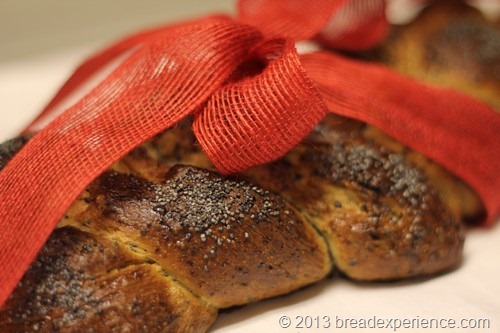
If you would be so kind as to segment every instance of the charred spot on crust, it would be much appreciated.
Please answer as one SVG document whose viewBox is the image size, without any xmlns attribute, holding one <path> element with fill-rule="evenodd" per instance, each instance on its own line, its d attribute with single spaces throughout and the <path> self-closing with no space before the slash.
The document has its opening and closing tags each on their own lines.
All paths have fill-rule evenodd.
<svg viewBox="0 0 500 333">
<path fill-rule="evenodd" d="M 117 242 L 81 231 L 72 227 L 64 227 L 55 230 L 34 262 L 0 313 L 0 326 L 9 332 L 46 331 L 54 332 L 65 331 L 92 331 L 96 332 L 133 331 L 161 332 L 170 331 L 185 331 L 186 326 L 204 330 L 215 320 L 216 310 L 181 287 L 165 274 L 158 265 L 145 262 L 133 255 L 122 245 Z"/>
<path fill-rule="evenodd" d="M 67 229 L 57 229 L 43 248 L 37 259 L 31 266 L 17 288 L 21 288 L 25 294 L 22 304 L 16 304 L 16 307 L 8 311 L 9 317 L 13 322 L 25 320 L 27 318 L 43 318 L 52 314 L 53 309 L 61 309 L 61 316 L 55 321 L 56 326 L 67 324 L 86 317 L 88 313 L 102 302 L 94 294 L 94 289 L 83 285 L 87 275 L 83 271 L 83 266 L 80 270 L 69 262 L 72 251 L 86 257 L 95 251 L 99 251 L 97 244 L 92 238 L 87 238 L 79 233 L 73 233 Z M 32 325 L 41 325 L 35 323 Z"/>
<path fill-rule="evenodd" d="M 0 144 L 0 170 L 2 170 L 10 160 L 29 140 L 30 136 L 20 136 Z"/>
</svg>

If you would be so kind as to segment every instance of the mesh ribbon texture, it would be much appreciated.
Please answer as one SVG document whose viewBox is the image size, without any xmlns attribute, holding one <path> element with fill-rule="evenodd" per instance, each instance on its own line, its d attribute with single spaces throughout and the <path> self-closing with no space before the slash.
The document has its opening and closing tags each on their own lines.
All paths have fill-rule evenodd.
<svg viewBox="0 0 500 333">
<path fill-rule="evenodd" d="M 358 49 L 371 46 L 385 36 L 387 23 L 383 15 L 383 0 L 298 1 L 242 0 L 239 4 L 239 20 L 215 16 L 160 28 L 137 34 L 109 47 L 80 66 L 47 107 L 25 132 L 37 132 L 0 174 L 0 304 L 4 303 L 66 210 L 86 186 L 110 165 L 138 145 L 173 125 L 189 114 L 194 114 L 193 129 L 205 151 L 222 173 L 230 173 L 277 159 L 299 142 L 328 111 L 358 119 L 377 126 L 399 140 L 435 159 L 472 185 L 482 197 L 491 221 L 500 208 L 498 171 L 500 158 L 495 147 L 499 147 L 499 117 L 483 104 L 455 92 L 429 87 L 398 75 L 386 69 L 322 52 L 300 56 L 295 51 L 294 40 L 314 39 L 335 47 Z M 55 112 L 56 106 L 90 77 L 118 57 L 130 51 L 130 54 L 117 68 L 78 102 L 60 114 Z M 47 118 L 56 118 L 44 127 Z"/>
</svg>

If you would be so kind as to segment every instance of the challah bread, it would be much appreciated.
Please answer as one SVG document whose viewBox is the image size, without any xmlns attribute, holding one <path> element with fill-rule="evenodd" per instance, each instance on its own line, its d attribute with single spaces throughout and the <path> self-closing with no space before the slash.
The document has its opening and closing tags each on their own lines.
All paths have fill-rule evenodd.
<svg viewBox="0 0 500 333">
<path fill-rule="evenodd" d="M 216 318 L 218 309 L 244 304 L 287 293 L 322 279 L 332 271 L 334 265 L 349 277 L 362 280 L 389 280 L 441 272 L 459 265 L 464 237 L 459 211 L 453 211 L 433 184 L 432 162 L 428 161 L 419 166 L 408 161 L 408 150 L 385 138 L 378 143 L 367 135 L 366 126 L 343 118 L 328 117 L 302 143 L 278 161 L 251 169 L 243 174 L 227 177 L 218 174 L 197 144 L 187 120 L 134 150 L 94 181 L 67 212 L 40 254 L 0 312 L 0 326 L 4 332 L 41 331 L 82 332 L 89 331 L 205 332 Z"/>
</svg>

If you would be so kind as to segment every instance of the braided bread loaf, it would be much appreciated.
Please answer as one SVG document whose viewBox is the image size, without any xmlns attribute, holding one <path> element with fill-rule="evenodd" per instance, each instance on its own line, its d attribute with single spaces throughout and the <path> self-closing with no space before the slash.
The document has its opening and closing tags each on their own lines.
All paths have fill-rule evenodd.
<svg viewBox="0 0 500 333">
<path fill-rule="evenodd" d="M 391 280 L 439 273 L 456 267 L 460 262 L 464 238 L 463 220 L 473 220 L 485 212 L 476 195 L 462 183 L 430 160 L 387 137 L 375 128 L 347 119 L 329 116 L 299 145 L 278 161 L 250 169 L 243 174 L 226 177 L 219 174 L 196 143 L 187 120 L 137 148 L 96 179 L 70 208 L 8 301 L 0 310 L 1 332 L 204 332 L 215 322 L 219 310 L 285 294 L 323 279 L 335 270 L 354 280 Z M 451 33 L 463 28 L 445 23 L 453 16 L 470 14 L 471 10 L 438 9 L 448 7 L 459 8 L 453 1 L 443 1 L 423 13 L 420 20 L 394 33 L 384 46 L 366 57 L 383 61 L 396 69 L 424 80 L 442 77 L 441 83 L 465 90 L 495 105 L 499 95 L 489 93 L 493 81 L 488 79 L 487 60 L 455 57 L 452 44 L 441 48 Z M 456 61 L 481 65 L 479 77 L 486 80 L 457 79 L 456 68 L 438 74 L 429 69 L 443 70 L 456 63 L 446 60 L 451 54 Z M 27 139 L 18 138 L 0 147 L 0 169 Z M 423 34 L 423 27 L 448 30 L 430 39 Z M 408 42 L 418 48 L 420 57 L 408 52 Z M 432 24 L 421 24 L 425 18 L 440 14 L 440 19 L 429 19 Z M 412 68 L 412 58 L 421 61 Z M 421 48 L 429 39 L 431 46 Z M 479 20 L 476 14 L 470 22 Z"/>
<path fill-rule="evenodd" d="M 241 175 L 225 177 L 212 170 L 212 164 L 196 144 L 188 120 L 137 148 L 93 182 L 67 212 L 33 264 L 0 312 L 0 326 L 3 332 L 48 331 L 74 332 L 93 331 L 201 332 L 207 330 L 217 317 L 218 310 L 284 294 L 323 279 L 335 268 L 356 280 L 390 280 L 435 273 L 453 268 L 459 263 L 464 239 L 461 203 L 474 196 L 466 187 L 433 163 L 368 127 L 356 122 L 331 116 L 324 120 L 307 139 L 279 161 L 252 169 Z M 2 162 L 15 148 L 12 143 L 3 147 Z"/>
</svg>

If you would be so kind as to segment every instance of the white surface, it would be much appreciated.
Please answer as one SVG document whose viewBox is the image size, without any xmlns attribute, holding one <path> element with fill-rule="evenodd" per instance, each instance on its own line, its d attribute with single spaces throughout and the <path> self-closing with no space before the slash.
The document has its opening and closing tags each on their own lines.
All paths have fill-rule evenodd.
<svg viewBox="0 0 500 333">
<path fill-rule="evenodd" d="M 379 319 L 407 319 L 420 318 L 454 319 L 458 322 L 463 318 L 488 318 L 491 324 L 491 329 L 398 329 L 397 332 L 500 332 L 500 262 L 497 257 L 500 252 L 500 224 L 490 230 L 475 229 L 468 232 L 463 263 L 460 268 L 450 273 L 429 279 L 392 283 L 368 284 L 358 284 L 336 277 L 287 296 L 254 304 L 221 316 L 211 331 L 220 333 L 229 332 L 393 332 L 394 328 L 380 329 L 335 329 L 336 318 L 370 319 L 375 316 Z M 57 29 L 47 29 L 29 34 L 24 30 L 16 36 L 16 27 L 23 25 L 22 10 L 15 6 L 26 6 L 27 1 L 4 0 L 0 5 L 0 54 L 0 142 L 13 136 L 37 114 L 68 76 L 80 60 L 105 43 L 113 40 L 110 36 L 118 36 L 132 29 L 123 29 L 123 22 L 118 26 L 107 26 L 104 39 L 94 36 L 95 27 L 79 42 L 63 39 L 60 45 L 39 52 L 29 44 L 31 40 L 45 39 L 54 42 L 58 33 Z M 296 316 L 330 316 L 332 326 L 328 329 L 303 329 L 295 328 L 281 329 L 277 320 L 287 314 L 297 325 Z M 154 6 L 160 6 L 165 13 L 165 22 L 177 17 L 179 12 L 188 13 L 186 6 L 193 6 L 195 1 L 186 1 L 181 4 L 170 1 L 161 2 L 145 1 L 140 3 L 149 6 L 149 12 L 158 23 L 158 10 Z M 140 10 L 141 22 L 134 21 L 130 12 L 134 10 L 131 2 L 124 2 L 130 6 L 126 12 L 131 26 L 138 27 L 148 22 L 148 11 Z M 231 1 L 215 1 L 206 6 L 205 13 L 211 12 L 207 7 L 231 10 Z M 74 8 L 60 15 L 77 15 Z M 10 13 L 5 11 L 5 5 L 14 7 Z M 200 11 L 199 7 L 193 7 L 194 17 Z M 54 13 L 50 13 L 44 18 L 48 21 Z M 6 35 L 5 29 L 14 31 Z M 35 9 L 31 8 L 31 14 L 36 13 Z M 38 18 L 43 24 L 43 16 Z M 49 4 L 58 2 L 50 0 Z M 8 47 L 8 52 L 2 53 Z"/>
</svg>

